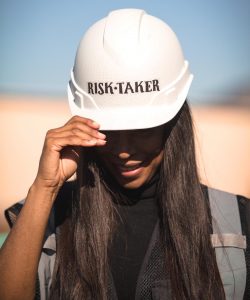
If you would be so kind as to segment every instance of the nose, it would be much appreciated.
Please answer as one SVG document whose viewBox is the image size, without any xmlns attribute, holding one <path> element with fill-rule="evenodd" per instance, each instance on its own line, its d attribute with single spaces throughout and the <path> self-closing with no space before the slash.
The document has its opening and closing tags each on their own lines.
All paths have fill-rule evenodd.
<svg viewBox="0 0 250 300">
<path fill-rule="evenodd" d="M 126 152 L 123 151 L 123 152 L 118 153 L 118 157 L 123 160 L 129 159 L 128 158 L 132 155 L 130 153 Z"/>
<path fill-rule="evenodd" d="M 130 136 L 127 132 L 123 132 L 123 133 L 119 135 L 119 137 L 116 142 L 116 147 L 115 145 L 117 155 L 120 159 L 124 160 L 128 159 L 132 156 L 134 152 L 133 147 L 134 149 L 133 143 Z"/>
</svg>

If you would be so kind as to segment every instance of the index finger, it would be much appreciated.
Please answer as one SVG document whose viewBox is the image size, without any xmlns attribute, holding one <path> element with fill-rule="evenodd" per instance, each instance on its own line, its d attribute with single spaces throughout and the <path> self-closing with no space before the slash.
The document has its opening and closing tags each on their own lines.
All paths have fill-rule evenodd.
<svg viewBox="0 0 250 300">
<path fill-rule="evenodd" d="M 90 127 L 95 128 L 93 129 L 97 129 L 100 128 L 100 124 L 99 124 L 95 121 L 91 119 L 83 117 L 76 115 L 77 116 L 73 116 L 65 125 L 67 125 L 71 123 L 72 122 L 79 121 L 77 122 L 82 122 Z"/>
</svg>

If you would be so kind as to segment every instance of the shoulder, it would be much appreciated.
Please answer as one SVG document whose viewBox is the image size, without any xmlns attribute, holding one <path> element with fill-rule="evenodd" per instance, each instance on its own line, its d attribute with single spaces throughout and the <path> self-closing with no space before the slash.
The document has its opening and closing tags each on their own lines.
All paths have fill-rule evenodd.
<svg viewBox="0 0 250 300">
<path fill-rule="evenodd" d="M 236 194 L 223 190 L 212 187 L 206 186 L 208 185 L 201 184 L 201 187 L 204 193 L 215 198 L 222 200 L 222 199 L 226 199 L 233 198 L 239 202 L 244 206 L 248 205 L 248 201 L 250 200 L 248 197 L 242 195 Z"/>
<path fill-rule="evenodd" d="M 225 191 L 211 187 L 209 187 L 201 183 L 201 187 L 204 194 L 207 200 L 209 200 L 210 204 L 215 202 L 216 203 L 221 204 L 228 205 L 236 203 L 240 214 L 240 216 L 246 223 L 246 216 L 250 217 L 250 200 L 248 197 L 238 194 L 234 194 L 227 191 Z"/>
<path fill-rule="evenodd" d="M 71 205 L 70 205 L 73 198 L 73 195 L 76 189 L 76 182 L 74 181 L 68 181 L 70 182 L 65 182 L 64 184 L 59 191 L 52 209 L 49 219 L 49 223 L 48 225 L 53 222 L 53 226 L 57 226 L 61 224 L 68 213 L 68 209 L 69 210 Z M 12 227 L 14 224 L 25 203 L 25 199 L 24 199 L 17 202 L 8 208 L 4 210 L 5 217 L 10 227 Z"/>
</svg>

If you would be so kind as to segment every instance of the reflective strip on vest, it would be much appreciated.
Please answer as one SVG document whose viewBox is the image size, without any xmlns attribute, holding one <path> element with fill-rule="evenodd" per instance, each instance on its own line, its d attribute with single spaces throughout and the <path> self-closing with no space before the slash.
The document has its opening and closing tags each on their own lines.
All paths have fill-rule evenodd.
<svg viewBox="0 0 250 300">
<path fill-rule="evenodd" d="M 217 263 L 223 284 L 227 300 L 236 299 L 234 300 L 243 299 L 246 283 L 246 267 L 245 254 L 244 252 L 246 248 L 246 237 L 242 235 L 242 230 L 237 198 L 235 195 L 210 188 L 208 188 L 208 192 L 211 210 L 213 226 L 213 235 L 211 235 L 212 243 L 215 249 Z"/>
</svg>

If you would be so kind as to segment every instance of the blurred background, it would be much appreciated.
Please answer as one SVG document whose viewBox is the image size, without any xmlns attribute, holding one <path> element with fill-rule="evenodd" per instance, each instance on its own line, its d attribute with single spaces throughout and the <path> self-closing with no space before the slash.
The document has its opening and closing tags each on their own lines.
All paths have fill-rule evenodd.
<svg viewBox="0 0 250 300">
<path fill-rule="evenodd" d="M 191 105 L 195 124 L 197 158 L 201 181 L 209 186 L 250 197 L 250 4 L 249 0 L 213 0 L 209 1 L 189 0 L 164 1 L 120 0 L 98 0 L 86 1 L 66 0 L 42 1 L 22 0 L 0 0 L 0 135 L 1 139 L 0 156 L 0 183 L 1 187 L 0 202 L 0 233 L 8 230 L 2 211 L 13 203 L 25 197 L 29 187 L 33 182 L 36 172 L 45 134 L 48 129 L 60 126 L 67 121 L 70 115 L 67 105 L 66 88 L 79 40 L 87 28 L 94 22 L 107 15 L 110 10 L 121 8 L 141 8 L 165 21 L 176 33 L 181 43 L 185 57 L 189 61 L 194 80 L 189 93 L 189 101 Z"/>
</svg>

